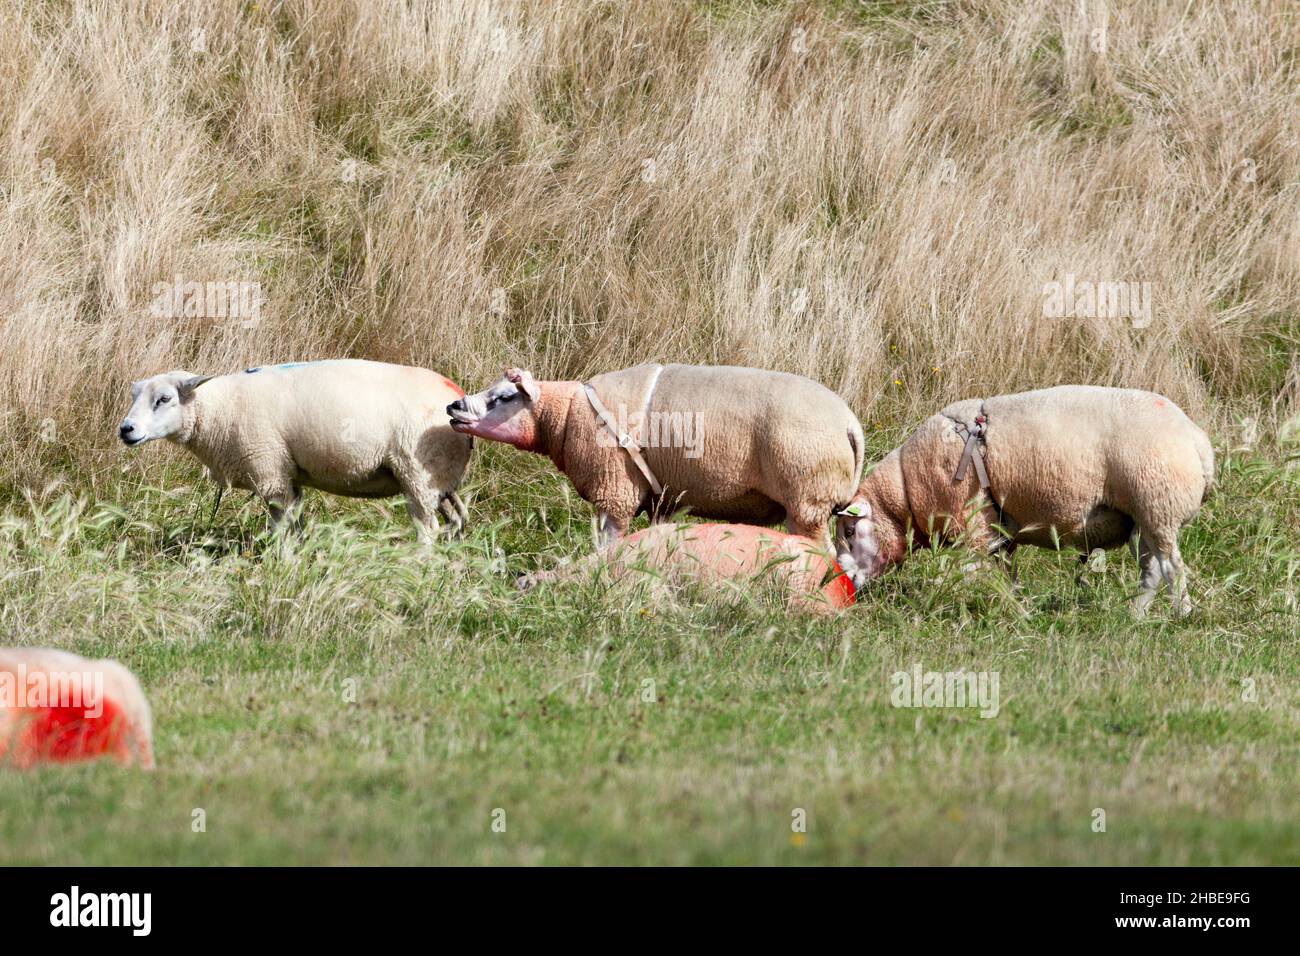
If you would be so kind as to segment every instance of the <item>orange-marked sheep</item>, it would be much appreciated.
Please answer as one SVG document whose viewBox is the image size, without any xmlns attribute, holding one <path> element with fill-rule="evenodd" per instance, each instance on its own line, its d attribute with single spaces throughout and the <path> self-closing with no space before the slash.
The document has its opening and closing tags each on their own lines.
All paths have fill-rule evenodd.
<svg viewBox="0 0 1300 956">
<path fill-rule="evenodd" d="M 1196 515 L 1214 483 L 1214 455 L 1208 436 L 1169 399 L 1146 391 L 1071 385 L 954 403 L 922 423 L 908 439 L 873 468 L 837 522 L 837 556 L 859 588 L 907 556 L 909 537 L 914 546 L 949 542 L 963 531 L 972 546 L 1009 551 L 1024 543 L 1044 547 L 1115 548 L 1134 538 L 1142 579 L 1133 608 L 1142 614 L 1163 581 L 1179 614 L 1191 610 L 1178 543 L 1179 530 Z M 968 502 L 980 504 L 968 523 Z"/>
<path fill-rule="evenodd" d="M 64 651 L 41 648 L 0 648 L 0 763 L 24 769 L 43 763 L 63 763 L 109 757 L 121 764 L 153 768 L 152 721 L 149 706 L 138 681 L 126 668 L 114 661 L 91 661 Z"/>
<path fill-rule="evenodd" d="M 829 554 L 813 539 L 748 525 L 726 524 L 655 525 L 621 539 L 616 545 L 573 564 L 525 576 L 518 581 L 522 589 L 536 584 L 590 579 L 603 563 L 614 581 L 626 580 L 637 571 L 653 574 L 673 583 L 697 582 L 718 583 L 751 580 L 756 583 L 775 582 L 787 593 L 791 606 L 816 613 L 832 613 L 854 604 L 854 586 Z"/>
<path fill-rule="evenodd" d="M 453 430 L 548 456 L 599 513 L 602 548 L 622 538 L 635 515 L 645 512 L 657 521 L 684 507 L 699 518 L 759 525 L 784 521 L 789 532 L 831 543 L 828 525 L 833 509 L 851 500 L 863 466 L 863 434 L 855 415 L 838 395 L 816 382 L 797 375 L 740 367 L 647 364 L 596 376 L 589 381 L 537 381 L 527 370 L 507 369 L 503 378 L 482 392 L 461 397 L 447 406 Z"/>
</svg>

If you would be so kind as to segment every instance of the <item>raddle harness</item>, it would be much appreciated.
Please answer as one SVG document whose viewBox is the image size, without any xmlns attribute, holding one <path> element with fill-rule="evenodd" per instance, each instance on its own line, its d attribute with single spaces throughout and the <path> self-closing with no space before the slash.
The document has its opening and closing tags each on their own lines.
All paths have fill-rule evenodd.
<svg viewBox="0 0 1300 956">
<path fill-rule="evenodd" d="M 591 385 L 583 382 L 583 389 L 588 401 L 605 426 L 616 439 L 618 444 L 628 455 L 649 484 L 652 491 L 656 496 L 662 494 L 662 488 L 643 456 L 641 446 L 630 433 L 620 431 L 616 420 L 602 402 Z M 648 410 L 653 393 L 663 366 L 657 366 L 646 396 L 640 420 L 644 422 L 645 415 Z"/>
<path fill-rule="evenodd" d="M 998 524 L 1005 529 L 1007 525 L 1007 518 L 1000 502 L 992 491 L 984 456 L 986 441 L 988 417 L 982 401 L 979 414 L 975 416 L 973 427 L 969 428 L 962 422 L 954 420 L 954 427 L 958 434 L 965 439 L 965 446 L 953 478 L 954 484 L 963 481 L 973 463 L 981 489 L 996 510 Z"/>
</svg>

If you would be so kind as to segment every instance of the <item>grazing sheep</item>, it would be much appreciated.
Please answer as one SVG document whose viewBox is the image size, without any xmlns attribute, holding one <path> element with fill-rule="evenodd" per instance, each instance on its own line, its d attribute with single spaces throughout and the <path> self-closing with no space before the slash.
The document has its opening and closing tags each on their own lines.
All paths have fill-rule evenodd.
<svg viewBox="0 0 1300 956">
<path fill-rule="evenodd" d="M 1171 400 L 1150 392 L 1087 386 L 1061 387 L 952 404 L 927 420 L 867 476 L 853 501 L 837 521 L 837 555 L 859 586 L 907 556 L 909 535 L 916 546 L 948 541 L 963 531 L 971 545 L 1009 552 L 1021 543 L 1048 547 L 1115 548 L 1136 535 L 1142 585 L 1133 607 L 1143 613 L 1164 579 L 1179 614 L 1191 610 L 1177 538 L 1180 528 L 1195 516 L 1210 490 L 1215 469 L 1209 438 Z M 969 503 L 983 500 L 968 522 Z M 982 496 L 981 473 L 987 475 L 988 491 Z"/>
<path fill-rule="evenodd" d="M 111 660 L 91 661 L 64 651 L 40 648 L 0 648 L 0 762 L 24 769 L 39 763 L 60 763 L 109 757 L 124 765 L 137 764 L 149 770 L 154 767 L 150 708 L 138 681 L 125 667 Z"/>
<path fill-rule="evenodd" d="M 294 519 L 304 485 L 342 496 L 372 498 L 405 494 L 409 511 L 422 537 L 431 537 L 438 529 L 437 511 L 441 510 L 456 534 L 469 518 L 457 491 L 471 453 L 472 438 L 452 432 L 445 408 L 449 400 L 464 394 L 449 378 L 425 369 L 358 360 L 336 360 L 267 366 L 216 377 L 198 377 L 182 370 L 161 374 L 132 385 L 133 405 L 119 428 L 121 440 L 129 446 L 164 437 L 188 449 L 203 463 L 219 486 L 243 488 L 263 497 L 271 511 L 273 528 L 278 528 L 287 513 Z"/>
<path fill-rule="evenodd" d="M 714 584 L 748 579 L 777 582 L 789 597 L 790 606 L 818 613 L 831 613 L 853 604 L 855 590 L 836 562 L 812 539 L 748 525 L 722 524 L 679 525 L 662 523 L 627 536 L 611 548 L 570 565 L 521 577 L 518 584 L 523 590 L 544 582 L 561 582 L 589 579 L 600 565 L 606 567 L 614 581 L 626 580 L 633 572 L 642 571 L 675 583 L 690 581 Z"/>
<path fill-rule="evenodd" d="M 747 368 L 649 364 L 597 376 L 585 385 L 575 381 L 537 381 L 525 370 L 507 369 L 503 378 L 486 390 L 448 404 L 454 430 L 549 456 L 582 496 L 599 510 L 602 545 L 617 541 L 637 514 L 647 510 L 656 521 L 685 506 L 699 517 L 759 524 L 785 521 L 788 531 L 830 543 L 828 524 L 833 507 L 850 500 L 862 468 L 862 430 L 856 418 L 840 398 L 820 384 L 795 375 Z"/>
</svg>

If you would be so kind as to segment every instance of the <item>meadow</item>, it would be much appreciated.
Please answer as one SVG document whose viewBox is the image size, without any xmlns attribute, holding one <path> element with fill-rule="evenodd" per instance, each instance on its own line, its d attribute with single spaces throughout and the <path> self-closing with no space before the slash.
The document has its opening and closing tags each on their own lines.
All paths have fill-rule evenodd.
<svg viewBox="0 0 1300 956">
<path fill-rule="evenodd" d="M 1001 567 L 962 550 L 920 555 L 833 621 L 790 614 L 762 585 L 662 596 L 648 583 L 615 589 L 603 581 L 516 594 L 512 575 L 592 548 L 590 518 L 548 469 L 509 459 L 510 449 L 482 454 L 470 486 L 477 523 L 462 543 L 421 549 L 401 508 L 313 498 L 307 534 L 288 551 L 260 538 L 266 520 L 258 503 L 229 496 L 211 524 L 210 496 L 188 486 L 130 488 L 129 507 L 58 500 L 12 511 L 0 525 L 0 619 L 11 642 L 53 644 L 130 662 L 151 693 L 159 767 L 152 775 L 97 766 L 0 774 L 0 856 L 6 863 L 905 863 L 1216 864 L 1300 862 L 1298 624 L 1300 470 L 1257 456 L 1229 458 L 1218 493 L 1185 538 L 1199 616 L 1175 620 L 1165 601 L 1139 622 L 1127 612 L 1137 573 L 1131 556 L 1118 551 L 1077 585 L 1075 555 L 1042 551 L 1021 556 L 1021 589 L 1012 590 Z M 976 709 L 894 708 L 892 674 L 922 668 L 998 673 L 998 716 L 984 719 Z M 791 829 L 801 809 L 806 832 Z"/>
<path fill-rule="evenodd" d="M 127 662 L 150 692 L 159 767 L 152 775 L 99 765 L 0 774 L 0 864 L 526 863 L 1235 864 L 1300 862 L 1300 545 L 1300 102 L 1300 22 L 1285 2 L 853 2 L 318 2 L 17 0 L 0 16 L 0 644 L 47 644 Z M 722 591 L 584 584 L 516 593 L 513 575 L 591 550 L 592 513 L 545 460 L 479 443 L 466 484 L 473 525 L 463 540 L 420 547 L 401 504 L 309 496 L 306 533 L 282 545 L 266 538 L 260 504 L 232 494 L 213 512 L 212 488 L 185 454 L 155 444 L 127 451 L 114 438 L 132 380 L 172 367 L 203 373 L 342 355 L 430 366 L 475 389 L 513 363 L 549 377 L 576 377 L 645 360 L 751 364 L 814 376 L 845 396 L 867 429 L 869 464 L 947 400 L 1067 382 L 1143 387 L 1170 395 L 1213 435 L 1221 469 L 1214 494 L 1183 539 L 1197 616 L 1128 615 L 1137 576 L 1132 556 L 1114 551 L 1081 574 L 1072 553 L 1023 553 L 1017 589 L 994 562 L 960 549 L 917 556 L 834 620 L 790 614 L 761 582 Z M 1000 712 L 892 706 L 891 677 L 915 667 L 998 673 Z M 1151 315 L 1045 314 L 1044 287 L 1067 277 L 1148 287 Z M 158 315 L 157 286 L 183 280 L 258 285 L 255 316 Z"/>
</svg>

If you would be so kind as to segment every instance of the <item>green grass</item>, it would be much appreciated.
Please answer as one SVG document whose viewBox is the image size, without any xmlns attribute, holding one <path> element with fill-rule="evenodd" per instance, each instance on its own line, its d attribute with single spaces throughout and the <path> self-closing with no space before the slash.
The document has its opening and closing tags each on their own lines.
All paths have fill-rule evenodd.
<svg viewBox="0 0 1300 956">
<path fill-rule="evenodd" d="M 590 511 L 541 460 L 481 445 L 470 483 L 474 528 L 463 542 L 421 550 L 400 506 L 311 496 L 308 533 L 284 551 L 258 537 L 265 520 L 257 504 L 229 495 L 210 527 L 211 494 L 188 467 L 145 451 L 137 460 L 166 493 L 126 474 L 109 502 L 9 502 L 0 514 L 0 644 L 50 644 L 124 661 L 142 677 L 154 708 L 159 769 L 153 775 L 102 764 L 24 773 L 0 769 L 0 864 L 647 863 L 1300 864 L 1300 713 L 1297 708 L 1300 469 L 1274 456 L 1229 459 L 1215 495 L 1183 539 L 1200 616 L 1177 622 L 1163 601 L 1146 620 L 1133 621 L 1125 606 L 1136 576 L 1131 556 L 1117 551 L 1078 588 L 1073 554 L 1026 553 L 1018 592 L 992 564 L 960 550 L 917 556 L 838 620 L 791 616 L 764 589 L 674 594 L 591 584 L 516 594 L 512 574 L 590 549 Z M 1002 709 L 990 720 L 972 710 L 892 708 L 890 675 L 919 662 L 927 669 L 998 671 Z M 807 835 L 791 832 L 794 809 L 807 811 Z M 1106 833 L 1092 832 L 1094 807 L 1106 810 Z M 192 832 L 194 809 L 206 811 L 206 832 Z M 505 810 L 505 833 L 491 829 L 495 808 Z M 1254 681 L 1258 700 L 1243 700 L 1244 681 Z"/>
</svg>

